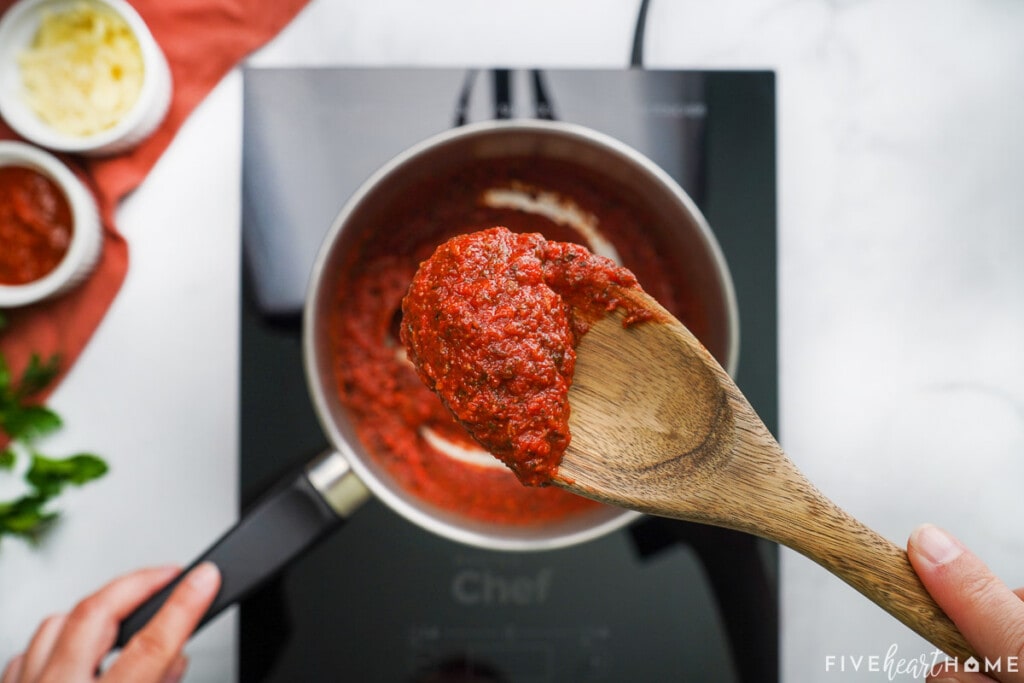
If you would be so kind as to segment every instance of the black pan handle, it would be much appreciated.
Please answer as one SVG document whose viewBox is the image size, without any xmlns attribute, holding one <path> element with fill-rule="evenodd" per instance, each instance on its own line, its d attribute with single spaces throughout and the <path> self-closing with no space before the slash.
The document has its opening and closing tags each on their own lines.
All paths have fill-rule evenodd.
<svg viewBox="0 0 1024 683">
<path fill-rule="evenodd" d="M 297 475 L 292 473 L 256 502 L 235 525 L 175 579 L 139 607 L 121 623 L 115 647 L 122 648 L 156 613 L 188 571 L 205 561 L 213 562 L 221 572 L 222 584 L 218 595 L 198 626 L 197 631 L 227 607 L 241 600 L 343 524 L 344 520 L 369 498 L 369 492 L 352 471 L 347 460 L 334 452 L 317 457 Z"/>
</svg>

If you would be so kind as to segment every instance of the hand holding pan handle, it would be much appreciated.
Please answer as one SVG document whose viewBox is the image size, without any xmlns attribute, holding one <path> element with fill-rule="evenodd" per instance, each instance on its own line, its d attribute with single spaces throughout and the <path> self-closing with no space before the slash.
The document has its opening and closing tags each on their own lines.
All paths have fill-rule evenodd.
<svg viewBox="0 0 1024 683">
<path fill-rule="evenodd" d="M 234 526 L 178 577 L 139 607 L 121 623 L 115 647 L 124 647 L 133 635 L 143 627 L 165 602 L 174 588 L 191 568 L 205 561 L 212 561 L 223 575 L 221 589 L 197 630 L 227 607 L 243 598 L 333 531 L 370 497 L 369 491 L 352 471 L 347 460 L 336 452 L 321 455 L 309 463 L 295 477 L 287 477 L 254 504 Z"/>
</svg>

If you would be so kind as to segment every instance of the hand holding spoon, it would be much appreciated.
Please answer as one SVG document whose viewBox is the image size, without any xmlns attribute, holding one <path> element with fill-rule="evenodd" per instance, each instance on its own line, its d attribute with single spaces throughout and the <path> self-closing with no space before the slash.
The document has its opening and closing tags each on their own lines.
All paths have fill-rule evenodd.
<svg viewBox="0 0 1024 683">
<path fill-rule="evenodd" d="M 631 273 L 571 245 L 546 242 L 538 235 L 514 235 L 501 227 L 451 240 L 422 265 L 405 300 L 402 338 L 421 376 L 482 444 L 505 461 L 525 483 L 552 483 L 586 497 L 646 513 L 731 528 L 781 543 L 814 560 L 951 656 L 969 658 L 973 650 L 920 583 L 904 551 L 851 517 L 819 492 L 790 461 L 733 381 L 686 327 L 636 285 Z"/>
</svg>

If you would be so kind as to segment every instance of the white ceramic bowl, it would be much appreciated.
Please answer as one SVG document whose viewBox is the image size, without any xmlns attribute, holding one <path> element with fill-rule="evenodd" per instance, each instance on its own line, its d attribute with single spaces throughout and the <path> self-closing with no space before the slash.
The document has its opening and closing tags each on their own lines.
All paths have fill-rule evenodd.
<svg viewBox="0 0 1024 683">
<path fill-rule="evenodd" d="M 80 283 L 94 267 L 99 257 L 102 244 L 102 231 L 95 202 L 90 192 L 64 164 L 51 154 L 25 143 L 9 141 L 0 141 L 0 167 L 11 166 L 26 167 L 37 171 L 48 177 L 62 190 L 70 206 L 73 228 L 71 243 L 64 257 L 54 270 L 37 280 L 19 285 L 0 284 L 0 309 L 28 305 L 63 293 Z"/>
<path fill-rule="evenodd" d="M 135 10 L 125 0 L 19 0 L 0 18 L 0 115 L 22 137 L 42 147 L 58 151 L 100 156 L 117 153 L 135 146 L 152 133 L 164 118 L 171 102 L 172 86 L 170 71 L 165 57 L 145 23 Z M 18 57 L 30 44 L 38 30 L 44 12 L 67 9 L 84 2 L 108 7 L 121 16 L 132 30 L 141 48 L 144 72 L 142 88 L 138 99 L 117 125 L 90 136 L 74 136 L 57 130 L 39 118 L 26 101 Z"/>
</svg>

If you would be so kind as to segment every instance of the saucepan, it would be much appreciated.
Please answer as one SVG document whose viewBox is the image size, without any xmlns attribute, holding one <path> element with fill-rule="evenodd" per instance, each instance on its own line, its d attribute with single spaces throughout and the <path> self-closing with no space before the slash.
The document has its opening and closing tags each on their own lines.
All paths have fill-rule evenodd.
<svg viewBox="0 0 1024 683">
<path fill-rule="evenodd" d="M 308 387 L 318 419 L 333 448 L 283 479 L 243 514 L 239 521 L 194 562 L 213 561 L 222 570 L 222 589 L 204 621 L 241 599 L 339 526 L 372 495 L 409 521 L 434 534 L 475 547 L 501 551 L 541 551 L 586 542 L 628 525 L 639 513 L 593 503 L 565 515 L 533 520 L 492 519 L 424 496 L 374 446 L 369 448 L 358 408 L 347 395 L 346 362 L 335 347 L 345 342 L 335 323 L 368 292 L 353 285 L 346 273 L 365 265 L 367 246 L 402 239 L 395 207 L 404 207 L 413 224 L 418 214 L 439 215 L 435 206 L 489 169 L 503 165 L 501 189 L 488 200 L 513 219 L 517 212 L 531 213 L 576 234 L 577 240 L 632 267 L 626 252 L 641 244 L 660 262 L 660 271 L 677 281 L 689 304 L 679 317 L 697 316 L 694 326 L 705 345 L 731 373 L 735 370 L 738 350 L 738 314 L 730 272 L 714 236 L 695 204 L 671 177 L 651 161 L 624 143 L 588 128 L 557 121 L 503 120 L 469 124 L 434 136 L 406 150 L 373 174 L 344 205 L 328 232 L 313 267 L 303 313 L 303 354 Z M 613 239 L 602 233 L 604 217 L 570 195 L 585 180 L 602 199 L 620 197 L 625 204 L 608 209 L 608 217 L 638 219 Z M 151 617 L 171 592 L 173 582 L 123 622 L 118 642 L 121 646 Z M 490 220 L 479 197 L 468 211 L 478 221 Z M 438 457 L 461 456 L 466 448 L 440 446 Z M 391 316 L 395 302 L 381 302 L 380 316 Z M 492 227 L 467 221 L 463 229 Z M 542 185 L 551 181 L 561 189 L 556 192 Z M 410 225 L 410 235 L 421 236 L 417 225 Z M 637 272 L 646 289 L 654 285 Z M 386 351 L 401 357 L 400 347 Z"/>
</svg>

